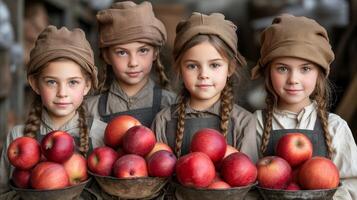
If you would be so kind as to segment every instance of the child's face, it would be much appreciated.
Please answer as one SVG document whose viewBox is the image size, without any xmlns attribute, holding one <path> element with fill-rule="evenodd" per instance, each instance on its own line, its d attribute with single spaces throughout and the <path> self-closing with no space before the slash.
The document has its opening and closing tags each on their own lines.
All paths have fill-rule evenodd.
<svg viewBox="0 0 357 200">
<path fill-rule="evenodd" d="M 205 109 L 209 107 L 219 99 L 222 91 L 226 84 L 228 76 L 228 68 L 229 64 L 227 59 L 223 58 L 217 50 L 208 42 L 203 42 L 187 50 L 184 54 L 180 63 L 180 69 L 184 84 L 190 94 L 190 103 L 193 108 L 198 109 Z"/>
<path fill-rule="evenodd" d="M 309 97 L 313 92 L 315 88 L 317 79 L 319 73 L 318 68 L 315 64 L 305 60 L 297 58 L 289 57 L 276 58 L 271 64 L 270 73 L 273 88 L 278 96 L 278 105 L 280 109 L 284 109 L 296 112 L 298 112 L 306 106 L 310 104 L 311 102 Z"/>
<path fill-rule="evenodd" d="M 108 48 L 108 50 L 104 52 L 104 58 L 108 64 L 112 65 L 117 81 L 123 86 L 143 85 L 147 82 L 153 63 L 156 58 L 156 53 L 154 47 L 145 43 L 134 42 L 125 44 L 112 46 Z"/>
<path fill-rule="evenodd" d="M 68 60 L 52 61 L 44 68 L 37 79 L 33 78 L 33 77 L 29 79 L 31 86 L 37 94 L 41 96 L 42 103 L 47 109 L 49 115 L 54 123 L 59 122 L 67 121 L 73 117 L 75 113 L 77 108 L 81 105 L 83 98 L 88 92 L 90 88 L 90 81 L 87 80 L 81 70 L 81 67 L 76 63 L 72 61 Z"/>
</svg>

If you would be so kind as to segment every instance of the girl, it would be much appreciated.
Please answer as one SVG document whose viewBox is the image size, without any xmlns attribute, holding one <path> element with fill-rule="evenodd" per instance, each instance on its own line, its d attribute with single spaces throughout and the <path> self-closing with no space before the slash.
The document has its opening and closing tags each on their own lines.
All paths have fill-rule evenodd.
<svg viewBox="0 0 357 200">
<path fill-rule="evenodd" d="M 92 147 L 103 146 L 103 133 L 105 128 L 105 124 L 98 120 L 87 120 L 82 105 L 83 98 L 89 91 L 91 87 L 96 88 L 97 84 L 97 72 L 94 62 L 93 53 L 83 31 L 79 29 L 75 29 L 71 31 L 64 27 L 59 29 L 53 26 L 48 26 L 39 36 L 34 47 L 31 52 L 30 56 L 30 60 L 27 66 L 27 77 L 30 85 L 36 95 L 27 120 L 25 124 L 14 127 L 8 136 L 3 146 L 0 163 L 1 176 L 0 183 L 0 199 L 11 199 L 16 197 L 15 191 L 9 191 L 8 183 L 13 170 L 7 158 L 7 148 L 12 141 L 21 136 L 28 136 L 36 138 L 40 141 L 47 133 L 56 130 L 62 130 L 72 134 L 75 138 L 78 149 L 84 156 Z"/>
<path fill-rule="evenodd" d="M 164 72 L 164 68 L 161 63 L 159 53 L 166 39 L 166 31 L 164 26 L 154 15 L 150 2 L 144 2 L 138 5 L 130 1 L 114 3 L 109 9 L 100 11 L 97 15 L 99 30 L 99 43 L 101 55 L 107 65 L 103 83 L 101 90 L 102 94 L 92 97 L 86 102 L 86 106 L 92 116 L 98 117 L 103 121 L 108 122 L 116 116 L 126 114 L 131 115 L 138 119 L 143 125 L 150 126 L 155 115 L 162 108 L 173 103 L 175 96 L 174 94 L 156 85 L 150 78 L 150 71 L 154 63 L 160 79 L 161 86 L 168 87 L 168 80 Z"/>
<path fill-rule="evenodd" d="M 330 69 L 330 64 L 334 58 L 334 54 L 331 48 L 326 30 L 313 20 L 303 17 L 297 17 L 290 15 L 283 15 L 274 19 L 272 25 L 264 30 L 261 37 L 262 45 L 260 62 L 253 70 L 253 78 L 263 75 L 265 79 L 267 109 L 256 111 L 258 138 L 261 156 L 274 155 L 274 146 L 282 135 L 291 132 L 301 132 L 308 136 L 312 141 L 315 155 L 329 157 L 339 169 L 342 185 L 335 194 L 334 199 L 357 199 L 357 193 L 355 189 L 357 185 L 357 149 L 351 131 L 345 121 L 335 114 L 329 113 L 327 109 L 329 104 L 330 90 L 327 77 Z"/>
<path fill-rule="evenodd" d="M 194 133 L 201 128 L 213 128 L 222 132 L 229 144 L 250 156 L 255 163 L 257 156 L 257 149 L 255 135 L 255 122 L 253 115 L 238 105 L 233 104 L 232 83 L 232 76 L 236 73 L 236 69 L 245 65 L 245 60 L 240 54 L 237 49 L 237 42 L 236 27 L 231 21 L 225 20 L 223 15 L 219 13 L 208 15 L 197 13 L 193 13 L 191 17 L 187 20 L 179 23 L 176 29 L 176 36 L 173 53 L 175 61 L 175 69 L 182 79 L 184 85 L 179 98 L 178 104 L 164 109 L 155 118 L 152 128 L 156 134 L 157 140 L 169 144 L 175 151 L 178 157 L 188 153 L 190 141 Z M 176 198 L 181 199 L 185 199 L 180 192 L 176 192 Z"/>
</svg>

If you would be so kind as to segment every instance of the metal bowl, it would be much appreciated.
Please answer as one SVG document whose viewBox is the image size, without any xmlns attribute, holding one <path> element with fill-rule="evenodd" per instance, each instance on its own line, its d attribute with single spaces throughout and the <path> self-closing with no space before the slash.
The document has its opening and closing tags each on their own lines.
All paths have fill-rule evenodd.
<svg viewBox="0 0 357 200">
<path fill-rule="evenodd" d="M 127 178 L 119 178 L 107 176 L 103 176 L 89 172 L 96 180 L 103 191 L 113 196 L 125 199 L 134 199 L 145 198 L 150 197 L 158 193 L 164 187 L 168 180 L 168 178 L 154 177 L 149 177 Z"/>
<path fill-rule="evenodd" d="M 251 184 L 246 186 L 238 187 L 234 187 L 226 189 L 221 189 L 193 188 L 184 186 L 175 181 L 174 184 L 176 188 L 176 192 L 175 190 L 176 195 L 179 199 L 192 200 L 198 200 L 196 199 L 205 200 L 214 200 L 218 199 L 231 200 L 243 200 L 247 194 L 250 189 L 258 183 Z"/>
<path fill-rule="evenodd" d="M 10 181 L 10 188 L 18 193 L 22 200 L 75 200 L 79 199 L 80 196 L 87 183 L 90 181 L 90 177 L 89 179 L 77 185 L 67 187 L 59 189 L 43 190 L 31 189 L 27 189 L 19 188 L 14 185 L 12 181 Z"/>
<path fill-rule="evenodd" d="M 257 186 L 259 192 L 263 198 L 263 199 L 268 200 L 282 200 L 280 199 L 293 200 L 332 200 L 337 188 L 331 189 L 311 190 L 302 190 L 294 191 L 282 190 L 270 189 L 264 188 Z"/>
</svg>

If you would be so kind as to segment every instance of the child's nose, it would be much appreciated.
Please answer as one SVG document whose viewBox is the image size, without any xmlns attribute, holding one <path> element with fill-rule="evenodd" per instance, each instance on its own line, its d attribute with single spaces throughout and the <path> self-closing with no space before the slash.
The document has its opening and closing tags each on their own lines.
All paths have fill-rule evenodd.
<svg viewBox="0 0 357 200">
<path fill-rule="evenodd" d="M 297 72 L 293 71 L 289 73 L 288 79 L 288 83 L 291 84 L 297 84 L 299 79 L 298 75 L 299 76 Z"/>
<path fill-rule="evenodd" d="M 60 84 L 58 88 L 57 95 L 59 97 L 66 97 L 67 95 L 67 89 L 65 85 L 64 84 Z"/>
<path fill-rule="evenodd" d="M 199 77 L 197 78 L 201 79 L 205 79 L 209 77 L 208 72 L 208 70 L 203 67 L 202 67 L 199 72 Z"/>
<path fill-rule="evenodd" d="M 138 66 L 138 61 L 135 55 L 131 55 L 130 58 L 129 63 L 129 67 L 134 67 Z"/>
</svg>

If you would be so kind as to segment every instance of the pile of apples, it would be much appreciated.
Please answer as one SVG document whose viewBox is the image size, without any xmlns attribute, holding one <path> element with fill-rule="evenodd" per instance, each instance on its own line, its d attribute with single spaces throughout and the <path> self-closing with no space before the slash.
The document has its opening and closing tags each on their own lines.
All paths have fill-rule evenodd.
<svg viewBox="0 0 357 200">
<path fill-rule="evenodd" d="M 257 162 L 259 187 L 260 186 L 264 188 L 286 190 L 294 191 L 303 189 L 306 190 L 331 189 L 336 188 L 339 183 L 339 173 L 338 169 L 332 161 L 326 158 L 317 156 L 312 158 L 313 152 L 313 145 L 308 137 L 301 133 L 288 133 L 279 139 L 275 151 L 275 156 L 268 156 L 261 159 Z"/>
<path fill-rule="evenodd" d="M 171 149 L 168 145 L 156 141 L 155 135 L 152 130 L 144 126 L 136 119 L 128 115 L 121 115 L 109 122 L 104 133 L 104 140 L 105 146 L 95 148 L 93 151 L 88 157 L 87 161 L 89 170 L 95 174 L 103 176 L 112 176 L 118 178 L 127 178 L 146 177 L 150 176 L 155 177 L 168 177 L 172 175 L 174 171 L 176 162 L 176 158 Z"/>
<path fill-rule="evenodd" d="M 15 185 L 20 188 L 30 188 L 42 190 L 46 189 L 59 189 L 78 184 L 88 179 L 86 160 L 80 153 L 74 153 L 75 145 L 73 137 L 65 131 L 52 131 L 43 138 L 40 143 L 36 140 L 30 137 L 20 137 L 11 142 L 7 150 L 8 161 L 15 167 L 15 169 L 12 175 L 12 180 Z"/>
<path fill-rule="evenodd" d="M 223 189 L 250 185 L 256 181 L 257 173 L 257 169 L 255 165 L 248 156 L 243 153 L 239 152 L 234 147 L 227 145 L 226 141 L 223 135 L 217 131 L 213 129 L 204 128 L 196 132 L 192 139 L 190 146 L 190 153 L 179 158 L 176 165 L 176 175 L 179 182 L 181 184 L 188 187 L 198 188 Z"/>
</svg>

